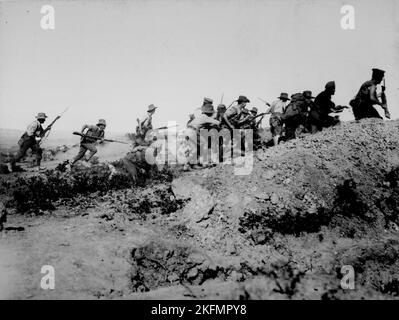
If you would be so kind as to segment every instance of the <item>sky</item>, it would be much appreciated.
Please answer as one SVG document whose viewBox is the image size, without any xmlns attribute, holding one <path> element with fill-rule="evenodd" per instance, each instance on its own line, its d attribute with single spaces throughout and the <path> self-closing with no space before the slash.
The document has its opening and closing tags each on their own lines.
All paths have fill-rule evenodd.
<svg viewBox="0 0 399 320">
<path fill-rule="evenodd" d="M 168 121 L 176 121 L 183 128 L 190 113 L 201 106 L 204 97 L 213 98 L 217 107 L 223 94 L 223 102 L 228 105 L 240 95 L 245 95 L 251 100 L 250 107 L 256 106 L 262 113 L 267 108 L 257 97 L 272 102 L 282 92 L 294 93 L 309 89 L 316 95 L 323 90 L 326 82 L 335 80 L 337 88 L 333 100 L 336 104 L 347 105 L 362 83 L 371 78 L 371 68 L 376 67 L 386 70 L 387 97 L 392 117 L 399 118 L 399 0 L 345 0 L 263 0 L 230 0 L 97 1 L 0 1 L 0 128 L 24 129 L 38 112 L 46 112 L 50 120 L 69 106 L 67 112 L 54 128 L 71 131 L 80 129 L 84 123 L 95 124 L 100 117 L 107 120 L 107 130 L 115 132 L 134 132 L 137 117 L 143 117 L 149 104 L 155 104 L 158 108 L 154 118 L 155 127 L 167 125 Z M 355 8 L 355 30 L 344 30 L 341 26 L 341 7 L 348 4 Z M 40 22 L 43 16 L 41 9 L 43 5 L 52 5 L 55 11 L 55 30 L 42 30 Z M 342 120 L 353 120 L 352 112 L 348 110 L 341 115 Z"/>
</svg>

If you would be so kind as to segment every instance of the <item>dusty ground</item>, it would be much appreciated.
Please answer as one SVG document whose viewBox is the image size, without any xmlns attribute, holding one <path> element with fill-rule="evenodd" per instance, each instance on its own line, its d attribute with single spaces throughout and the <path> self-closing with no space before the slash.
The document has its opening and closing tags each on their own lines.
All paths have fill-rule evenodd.
<svg viewBox="0 0 399 320">
<path fill-rule="evenodd" d="M 113 298 L 140 299 L 191 299 L 195 298 L 248 299 L 397 299 L 399 295 L 399 129 L 396 121 L 365 120 L 359 123 L 345 123 L 338 127 L 256 153 L 251 174 L 236 176 L 231 165 L 224 165 L 187 172 L 175 170 L 173 179 L 156 177 L 143 186 L 125 187 L 123 177 L 116 181 L 93 179 L 84 185 L 92 192 L 82 194 L 80 176 L 76 176 L 72 187 L 67 173 L 52 172 L 43 180 L 28 180 L 32 174 L 1 175 L 1 191 L 8 215 L 0 236 L 0 298 L 54 299 L 71 298 L 84 299 Z M 40 289 L 41 268 L 44 264 L 55 267 L 55 290 Z M 354 266 L 355 274 L 355 290 L 341 289 L 342 265 Z M 45 207 L 28 195 L 31 185 L 42 188 L 35 196 L 46 201 Z M 104 166 L 100 171 L 109 174 Z"/>
</svg>

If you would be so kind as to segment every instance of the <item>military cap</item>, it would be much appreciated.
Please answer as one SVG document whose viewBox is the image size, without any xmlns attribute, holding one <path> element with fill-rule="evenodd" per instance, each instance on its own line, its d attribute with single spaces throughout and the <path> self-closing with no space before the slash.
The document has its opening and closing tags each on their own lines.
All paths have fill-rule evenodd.
<svg viewBox="0 0 399 320">
<path fill-rule="evenodd" d="M 335 82 L 334 81 L 330 81 L 326 83 L 325 88 L 335 88 Z"/>
<path fill-rule="evenodd" d="M 209 98 L 205 97 L 203 103 L 204 104 L 213 104 L 213 100 Z"/>
<path fill-rule="evenodd" d="M 313 99 L 316 98 L 312 96 L 312 92 L 308 90 L 304 90 L 306 91 L 303 91 L 303 97 L 306 99 Z"/>
<path fill-rule="evenodd" d="M 374 68 L 372 70 L 372 74 L 376 76 L 379 76 L 384 77 L 385 71 L 380 69 Z"/>
<path fill-rule="evenodd" d="M 202 113 L 212 113 L 216 112 L 214 110 L 214 106 L 212 104 L 208 103 L 206 104 L 204 104 L 201 108 Z"/>
<path fill-rule="evenodd" d="M 250 112 L 254 113 L 258 113 L 258 109 L 255 107 L 253 107 Z"/>
<path fill-rule="evenodd" d="M 97 125 L 102 125 L 106 126 L 106 121 L 103 119 L 99 119 Z"/>
<path fill-rule="evenodd" d="M 217 108 L 217 110 L 222 111 L 222 110 L 226 111 L 227 109 L 225 105 L 223 104 L 219 104 Z"/>
<path fill-rule="evenodd" d="M 278 98 L 281 99 L 290 100 L 288 97 L 288 93 L 282 92 Z"/>
<path fill-rule="evenodd" d="M 239 98 L 237 100 L 238 103 L 244 103 L 242 102 L 246 103 L 248 103 L 251 101 L 245 96 L 239 96 Z"/>
<path fill-rule="evenodd" d="M 292 94 L 291 97 L 291 101 L 293 102 L 297 101 L 301 101 L 305 98 L 304 97 L 302 93 L 294 93 L 296 94 Z"/>
<path fill-rule="evenodd" d="M 38 119 L 46 119 L 47 117 L 47 115 L 45 113 L 41 112 L 40 111 L 36 117 Z"/>
<path fill-rule="evenodd" d="M 147 112 L 151 112 L 155 110 L 157 107 L 154 106 L 154 104 L 150 104 L 148 107 L 148 108 Z"/>
</svg>

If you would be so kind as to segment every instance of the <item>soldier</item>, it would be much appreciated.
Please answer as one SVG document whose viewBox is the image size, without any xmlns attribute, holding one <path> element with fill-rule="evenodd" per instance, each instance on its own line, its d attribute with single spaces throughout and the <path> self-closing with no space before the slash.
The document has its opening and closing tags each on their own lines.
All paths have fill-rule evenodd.
<svg viewBox="0 0 399 320">
<path fill-rule="evenodd" d="M 293 139 L 297 137 L 299 132 L 304 126 L 306 122 L 307 113 L 309 104 L 313 98 L 310 91 L 305 91 L 302 93 L 298 93 L 291 95 L 291 102 L 287 106 L 282 117 L 282 119 L 285 125 L 285 140 L 289 140 Z M 306 98 L 304 97 L 306 93 Z"/>
<path fill-rule="evenodd" d="M 200 156 L 201 146 L 211 147 L 211 144 L 201 138 L 200 131 L 202 129 L 220 129 L 220 122 L 213 117 L 215 112 L 213 104 L 207 104 L 203 104 L 201 108 L 202 114 L 197 117 L 189 124 L 188 128 L 185 133 L 188 149 L 187 153 L 188 155 L 186 167 L 188 168 L 189 164 L 187 163 L 191 162 L 190 166 L 194 160 L 193 155 L 195 154 Z"/>
<path fill-rule="evenodd" d="M 51 128 L 50 124 L 46 129 L 42 129 L 42 125 L 45 121 L 47 117 L 45 113 L 40 112 L 36 117 L 37 120 L 33 121 L 27 128 L 26 132 L 22 136 L 18 142 L 19 146 L 19 151 L 11 160 L 8 164 L 8 168 L 11 173 L 15 168 L 15 164 L 21 160 L 25 156 L 27 152 L 30 148 L 36 157 L 36 170 L 40 170 L 45 168 L 40 166 L 42 157 L 42 150 L 40 147 L 41 138 L 42 139 L 48 130 L 49 131 Z"/>
<path fill-rule="evenodd" d="M 377 85 L 381 83 L 384 78 L 385 71 L 373 67 L 372 72 L 372 79 L 363 83 L 358 92 L 355 99 L 351 100 L 350 104 L 352 107 L 355 119 L 359 120 L 363 118 L 378 118 L 382 119 L 377 110 L 372 106 L 377 105 L 381 106 L 384 110 L 386 118 L 390 119 L 390 114 L 386 103 L 380 102 L 377 96 Z"/>
<path fill-rule="evenodd" d="M 243 110 L 245 111 L 246 104 L 250 102 L 250 101 L 247 97 L 243 96 L 239 96 L 237 100 L 237 105 L 233 106 L 224 113 L 223 119 L 229 129 L 233 130 L 234 128 L 238 128 L 238 122 L 240 119 L 242 115 L 241 114 Z"/>
<path fill-rule="evenodd" d="M 328 127 L 333 126 L 339 123 L 338 117 L 333 117 L 329 115 L 329 113 L 336 112 L 342 112 L 345 107 L 341 106 L 335 106 L 334 102 L 331 101 L 331 98 L 335 93 L 336 86 L 334 81 L 329 81 L 325 86 L 325 90 L 320 93 L 315 99 L 314 103 L 310 111 L 309 116 L 309 120 L 311 127 L 311 132 L 314 133 Z"/>
<path fill-rule="evenodd" d="M 289 100 L 288 93 L 282 92 L 278 98 L 278 99 L 273 102 L 272 103 L 269 109 L 266 113 L 270 113 L 271 115 L 269 120 L 270 128 L 272 134 L 274 145 L 278 145 L 281 136 L 283 131 L 283 123 L 282 116 L 284 113 L 287 106 Z"/>
<path fill-rule="evenodd" d="M 203 129 L 209 129 L 220 126 L 220 121 L 216 120 L 213 116 L 215 112 L 212 104 L 204 104 L 201 108 L 202 114 L 200 115 L 191 122 L 188 127 L 198 131 L 198 130 Z"/>
<path fill-rule="evenodd" d="M 253 107 L 250 111 L 251 118 L 249 126 L 249 128 L 253 130 L 253 135 L 254 147 L 257 149 L 261 147 L 261 138 L 259 134 L 259 128 L 261 123 L 263 119 L 265 114 L 261 115 L 259 115 L 259 119 L 257 121 L 258 113 L 258 109 L 255 107 Z"/>
<path fill-rule="evenodd" d="M 212 104 L 213 106 L 213 100 L 209 98 L 205 97 L 204 97 L 202 106 L 203 106 L 207 104 Z"/>
<path fill-rule="evenodd" d="M 104 119 L 100 119 L 96 125 L 89 125 L 85 124 L 81 129 L 81 133 L 86 135 L 86 137 L 82 137 L 78 154 L 71 163 L 71 167 L 78 161 L 83 158 L 88 150 L 90 151 L 89 156 L 86 160 L 88 162 L 97 152 L 95 145 L 97 142 L 102 144 L 104 136 L 104 131 L 106 127 L 106 122 Z M 83 132 L 87 129 L 86 133 Z M 100 139 L 94 139 L 96 138 L 102 138 Z"/>
<path fill-rule="evenodd" d="M 152 122 L 152 118 L 157 108 L 152 104 L 151 104 L 148 106 L 147 115 L 145 119 L 141 121 L 138 119 L 137 118 L 138 125 L 136 128 L 136 135 L 138 136 L 145 137 L 148 131 L 153 129 Z"/>
<path fill-rule="evenodd" d="M 223 117 L 227 109 L 225 105 L 223 104 L 219 104 L 217 108 L 217 113 L 216 111 L 215 119 L 221 122 L 222 122 Z"/>
<path fill-rule="evenodd" d="M 258 108 L 254 107 L 249 111 L 245 108 L 242 109 L 241 113 L 241 117 L 239 121 L 237 122 L 237 126 L 242 129 L 253 129 L 253 130 L 257 129 L 260 124 L 261 123 L 257 122 L 255 118 L 258 114 Z"/>
</svg>

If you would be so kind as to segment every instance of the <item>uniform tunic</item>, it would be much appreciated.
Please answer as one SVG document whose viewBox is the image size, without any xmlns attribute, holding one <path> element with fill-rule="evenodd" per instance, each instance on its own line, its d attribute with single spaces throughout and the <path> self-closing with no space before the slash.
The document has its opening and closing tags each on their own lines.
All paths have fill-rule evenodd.
<svg viewBox="0 0 399 320">
<path fill-rule="evenodd" d="M 287 105 L 287 102 L 279 99 L 272 103 L 268 113 L 271 113 L 271 116 L 269 120 L 270 129 L 273 136 L 280 135 L 282 134 L 283 126 L 282 116 L 284 112 Z"/>
<path fill-rule="evenodd" d="M 95 145 L 98 140 L 99 139 L 93 139 L 88 137 L 84 137 L 81 141 L 80 148 L 78 154 L 73 161 L 73 163 L 83 158 L 89 149 L 90 153 L 88 159 L 85 160 L 89 161 L 97 152 L 97 147 L 96 149 Z M 100 138 L 104 138 L 104 130 L 100 129 L 97 125 L 88 125 L 90 126 L 85 126 L 89 129 L 86 131 L 86 135 L 89 136 Z"/>
<path fill-rule="evenodd" d="M 37 165 L 39 165 L 42 158 L 42 150 L 39 143 L 40 140 L 36 140 L 36 138 L 42 138 L 45 132 L 45 131 L 42 127 L 41 123 L 36 120 L 29 124 L 25 133 L 23 134 L 18 143 L 20 148 L 16 155 L 15 155 L 11 161 L 11 164 L 14 166 L 16 162 L 18 162 L 25 156 L 27 152 L 30 148 L 35 155 L 36 159 Z"/>
<path fill-rule="evenodd" d="M 364 118 L 378 118 L 382 119 L 377 110 L 373 107 L 374 103 L 370 98 L 370 90 L 377 87 L 373 80 L 370 80 L 363 83 L 359 90 L 358 94 L 356 96 L 354 104 L 352 106 L 354 115 L 356 120 Z M 375 96 L 376 101 L 378 96 Z M 376 94 L 376 89 L 375 93 Z"/>
</svg>

